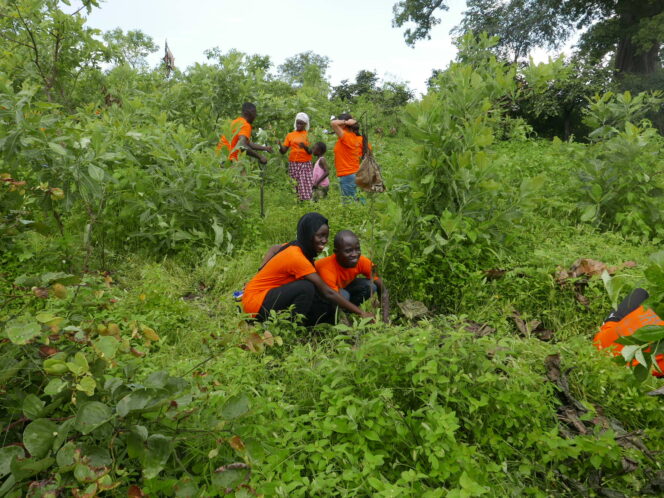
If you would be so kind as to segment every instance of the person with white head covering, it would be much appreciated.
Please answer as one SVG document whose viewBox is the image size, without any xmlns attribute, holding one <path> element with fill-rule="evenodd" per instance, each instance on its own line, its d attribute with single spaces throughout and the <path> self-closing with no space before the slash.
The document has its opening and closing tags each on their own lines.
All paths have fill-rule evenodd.
<svg viewBox="0 0 664 498">
<path fill-rule="evenodd" d="M 310 124 L 308 115 L 304 112 L 300 112 L 295 116 L 294 131 L 288 133 L 280 147 L 280 153 L 285 154 L 290 148 L 289 159 L 289 176 L 297 182 L 296 189 L 299 201 L 312 200 L 313 175 L 312 154 L 309 142 L 308 131 Z"/>
</svg>

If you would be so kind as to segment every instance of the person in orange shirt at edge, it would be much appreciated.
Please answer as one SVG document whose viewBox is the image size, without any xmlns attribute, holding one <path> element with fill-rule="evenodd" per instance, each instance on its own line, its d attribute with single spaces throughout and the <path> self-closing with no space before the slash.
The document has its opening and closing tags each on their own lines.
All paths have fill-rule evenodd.
<svg viewBox="0 0 664 498">
<path fill-rule="evenodd" d="M 349 113 L 343 113 L 331 121 L 331 125 L 338 138 L 334 148 L 335 169 L 341 188 L 342 202 L 346 202 L 349 200 L 357 200 L 355 179 L 362 158 L 370 147 L 368 141 L 361 135 L 358 123 Z"/>
<path fill-rule="evenodd" d="M 374 318 L 373 314 L 365 312 L 329 287 L 317 273 L 314 264 L 314 259 L 324 248 L 327 243 L 329 235 L 328 220 L 318 213 L 306 213 L 299 221 L 297 227 L 297 239 L 287 244 L 273 246 L 268 251 L 263 260 L 261 268 L 245 287 L 242 299 L 243 311 L 259 321 L 263 321 L 269 317 L 271 310 L 284 310 L 293 305 L 294 313 L 304 316 L 304 324 L 310 326 L 320 323 L 333 323 L 334 317 L 335 305 L 363 317 Z"/>
<path fill-rule="evenodd" d="M 611 348 L 612 352 L 615 356 L 619 356 L 624 346 L 615 342 L 619 337 L 633 335 L 639 328 L 649 325 L 664 326 L 664 321 L 651 309 L 644 308 L 642 304 L 650 295 L 643 289 L 637 288 L 628 295 L 619 305 L 617 310 L 613 310 L 607 318 L 594 338 L 593 343 L 599 349 Z M 657 355 L 656 360 L 660 369 L 664 372 L 664 355 Z M 652 374 L 657 377 L 664 377 L 664 373 L 653 369 Z M 639 364 L 635 359 L 633 364 Z"/>
<path fill-rule="evenodd" d="M 350 230 L 342 230 L 335 235 L 334 242 L 334 254 L 319 260 L 315 262 L 316 269 L 320 276 L 327 285 L 357 306 L 369 298 L 373 292 L 379 292 L 384 310 L 384 315 L 389 314 L 389 305 L 387 289 L 382 280 L 372 272 L 373 264 L 371 260 L 361 254 L 360 242 L 357 236 Z M 367 278 L 355 278 L 361 275 Z"/>
<path fill-rule="evenodd" d="M 242 106 L 242 116 L 239 117 L 232 121 L 231 128 L 233 134 L 230 144 L 226 137 L 222 135 L 216 147 L 218 154 L 224 148 L 229 151 L 229 159 L 232 161 L 238 161 L 240 151 L 244 151 L 250 156 L 255 158 L 263 165 L 267 163 L 267 159 L 256 151 L 260 151 L 273 152 L 272 147 L 259 145 L 251 142 L 252 124 L 257 115 L 257 110 L 255 104 L 246 101 Z"/>
<path fill-rule="evenodd" d="M 294 131 L 288 133 L 280 147 L 281 154 L 285 154 L 290 148 L 289 159 L 289 176 L 297 182 L 296 190 L 299 201 L 312 200 L 313 178 L 312 151 L 309 146 L 308 132 L 309 128 L 309 118 L 306 113 L 300 112 L 295 116 Z"/>
</svg>

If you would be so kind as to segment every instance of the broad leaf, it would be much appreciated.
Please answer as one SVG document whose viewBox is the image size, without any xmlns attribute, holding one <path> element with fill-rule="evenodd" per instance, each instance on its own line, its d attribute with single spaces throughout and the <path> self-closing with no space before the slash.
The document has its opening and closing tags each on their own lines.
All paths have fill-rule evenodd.
<svg viewBox="0 0 664 498">
<path fill-rule="evenodd" d="M 5 329 L 7 336 L 12 343 L 19 345 L 24 345 L 26 344 L 36 337 L 40 335 L 41 327 L 35 320 L 33 317 L 26 315 L 8 322 Z"/>
<path fill-rule="evenodd" d="M 147 445 L 145 453 L 143 457 L 143 474 L 146 479 L 151 479 L 156 477 L 164 467 L 170 456 L 172 451 L 172 442 L 171 438 L 158 434 L 154 434 L 149 437 L 147 441 Z"/>
<path fill-rule="evenodd" d="M 76 428 L 83 434 L 88 434 L 110 420 L 113 416 L 112 409 L 103 403 L 97 401 L 93 401 L 83 405 L 79 410 L 76 417 Z"/>
<path fill-rule="evenodd" d="M 47 419 L 37 419 L 28 425 L 23 432 L 23 443 L 32 456 L 36 458 L 42 458 L 48 453 L 52 446 L 53 440 L 57 434 L 58 426 L 53 422 Z"/>
<path fill-rule="evenodd" d="M 227 420 L 234 419 L 244 415 L 249 411 L 251 406 L 249 398 L 244 394 L 238 394 L 228 399 L 221 410 L 221 417 Z"/>
<path fill-rule="evenodd" d="M 10 465 L 12 460 L 17 457 L 25 457 L 25 452 L 21 447 L 15 446 L 7 446 L 9 447 L 0 448 L 0 479 L 10 473 Z"/>
</svg>

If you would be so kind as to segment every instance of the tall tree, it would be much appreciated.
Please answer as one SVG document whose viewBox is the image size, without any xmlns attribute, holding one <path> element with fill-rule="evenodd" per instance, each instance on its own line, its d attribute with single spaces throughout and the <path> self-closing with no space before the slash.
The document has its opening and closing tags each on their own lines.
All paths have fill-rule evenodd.
<svg viewBox="0 0 664 498">
<path fill-rule="evenodd" d="M 502 38 L 500 47 L 514 56 L 521 57 L 533 46 L 555 47 L 569 38 L 572 33 L 587 28 L 581 37 L 579 45 L 580 53 L 592 56 L 597 60 L 609 53 L 614 53 L 614 69 L 620 73 L 646 74 L 657 70 L 662 64 L 660 53 L 664 40 L 664 0 L 468 0 L 468 7 L 461 25 L 462 30 L 484 31 Z M 441 21 L 435 15 L 437 10 L 447 10 L 446 0 L 401 0 L 394 5 L 394 26 L 401 27 L 407 23 L 415 23 L 415 29 L 407 28 L 404 34 L 407 43 L 412 45 L 418 40 L 430 37 L 431 28 Z"/>
<path fill-rule="evenodd" d="M 115 28 L 114 30 L 108 31 L 103 34 L 103 38 L 111 52 L 112 59 L 118 64 L 127 64 L 136 69 L 143 69 L 147 68 L 147 62 L 145 58 L 150 54 L 159 50 L 159 46 L 155 44 L 153 38 L 139 30 L 129 30 L 125 34 L 121 28 Z"/>
<path fill-rule="evenodd" d="M 11 68 L 12 77 L 17 81 L 36 80 L 40 82 L 49 101 L 67 103 L 82 73 L 87 70 L 99 68 L 100 63 L 108 60 L 107 50 L 96 37 L 100 31 L 84 26 L 85 18 L 80 13 L 84 8 L 89 12 L 93 6 L 98 6 L 98 0 L 83 0 L 79 8 L 71 13 L 63 11 L 58 0 L 0 0 L 0 51 L 4 54 L 0 62 L 0 67 Z"/>
<path fill-rule="evenodd" d="M 320 73 L 321 78 L 325 79 L 325 75 L 330 63 L 330 58 L 317 54 L 312 51 L 308 51 L 300 53 L 286 59 L 278 68 L 278 73 L 280 78 L 295 86 L 300 86 L 304 84 L 306 75 L 311 71 L 310 66 L 314 66 L 318 68 Z"/>
</svg>

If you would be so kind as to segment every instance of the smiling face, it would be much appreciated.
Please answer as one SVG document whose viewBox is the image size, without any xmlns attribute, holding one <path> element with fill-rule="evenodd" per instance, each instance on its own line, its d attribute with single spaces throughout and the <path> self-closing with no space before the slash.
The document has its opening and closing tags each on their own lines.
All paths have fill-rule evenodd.
<svg viewBox="0 0 664 498">
<path fill-rule="evenodd" d="M 301 120 L 297 120 L 296 123 L 296 130 L 299 131 L 304 131 L 306 127 L 306 122 Z"/>
<path fill-rule="evenodd" d="M 312 240 L 314 249 L 319 255 L 324 249 L 328 241 L 329 235 L 329 228 L 327 224 L 323 224 L 313 236 Z"/>
<path fill-rule="evenodd" d="M 336 240 L 334 252 L 338 262 L 343 268 L 354 268 L 358 263 L 361 253 L 360 243 L 358 237 L 351 233 L 345 233 L 340 237 L 338 241 Z"/>
</svg>

